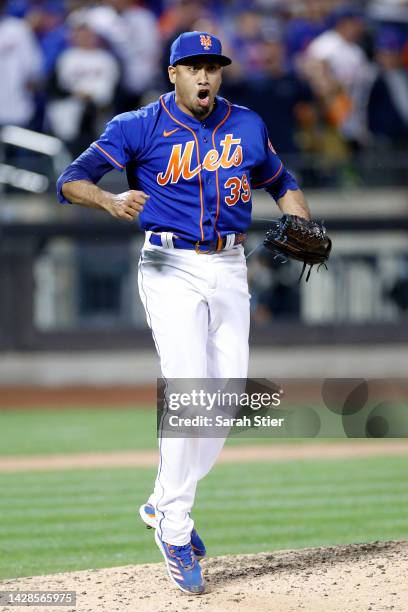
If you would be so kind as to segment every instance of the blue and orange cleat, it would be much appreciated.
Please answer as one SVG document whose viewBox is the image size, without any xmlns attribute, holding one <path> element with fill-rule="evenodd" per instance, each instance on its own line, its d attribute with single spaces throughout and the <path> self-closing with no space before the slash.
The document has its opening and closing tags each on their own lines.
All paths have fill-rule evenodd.
<svg viewBox="0 0 408 612">
<path fill-rule="evenodd" d="M 152 504 L 147 503 L 142 505 L 139 509 L 139 513 L 143 521 L 148 529 L 152 528 L 156 529 L 157 525 L 156 517 L 155 513 L 155 509 Z M 191 545 L 197 561 L 200 561 L 205 558 L 206 554 L 206 549 L 204 544 L 200 537 L 194 528 L 191 533 Z"/>
<path fill-rule="evenodd" d="M 155 532 L 155 540 L 164 557 L 169 577 L 174 584 L 182 591 L 189 594 L 198 595 L 203 593 L 205 589 L 205 583 L 202 574 L 200 565 L 195 556 L 192 547 L 190 543 L 180 546 L 169 544 L 165 542 L 161 539 L 157 530 Z"/>
</svg>

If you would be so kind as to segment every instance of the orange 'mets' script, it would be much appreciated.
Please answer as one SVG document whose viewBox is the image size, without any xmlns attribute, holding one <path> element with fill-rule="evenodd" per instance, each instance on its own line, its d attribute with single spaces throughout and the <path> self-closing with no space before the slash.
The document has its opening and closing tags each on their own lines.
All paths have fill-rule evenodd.
<svg viewBox="0 0 408 612">
<path fill-rule="evenodd" d="M 201 170 L 216 171 L 221 167 L 226 169 L 240 166 L 243 161 L 243 152 L 240 138 L 234 138 L 232 134 L 226 134 L 223 140 L 220 141 L 220 151 L 213 149 L 209 150 L 205 156 L 202 163 L 192 168 L 193 151 L 194 149 L 194 141 L 190 141 L 186 143 L 183 151 L 182 144 L 173 145 L 168 164 L 165 172 L 160 172 L 157 176 L 157 183 L 162 186 L 170 182 L 177 183 L 180 179 L 189 180 L 198 174 Z"/>
</svg>

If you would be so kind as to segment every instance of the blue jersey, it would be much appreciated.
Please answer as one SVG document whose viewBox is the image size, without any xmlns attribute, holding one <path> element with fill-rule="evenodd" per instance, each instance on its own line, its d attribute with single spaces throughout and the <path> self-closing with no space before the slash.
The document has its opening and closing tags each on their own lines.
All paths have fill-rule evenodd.
<svg viewBox="0 0 408 612">
<path fill-rule="evenodd" d="M 215 110 L 202 122 L 182 112 L 175 102 L 175 92 L 162 95 L 159 100 L 143 108 L 116 116 L 107 126 L 105 132 L 91 147 L 115 168 L 126 172 L 130 189 L 143 190 L 149 197 L 139 218 L 141 228 L 156 232 L 167 231 L 191 241 L 213 241 L 230 233 L 245 233 L 250 224 L 252 206 L 251 189 L 271 187 L 284 171 L 283 165 L 270 143 L 265 125 L 256 113 L 246 108 L 235 105 L 217 96 Z"/>
</svg>

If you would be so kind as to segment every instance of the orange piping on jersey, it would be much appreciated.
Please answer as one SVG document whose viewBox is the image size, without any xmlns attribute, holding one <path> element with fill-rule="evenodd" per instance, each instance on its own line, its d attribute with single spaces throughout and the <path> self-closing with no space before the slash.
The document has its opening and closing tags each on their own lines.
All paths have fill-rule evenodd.
<svg viewBox="0 0 408 612">
<path fill-rule="evenodd" d="M 125 167 L 122 165 L 118 162 L 109 154 L 101 147 L 95 142 L 93 144 L 101 151 L 113 162 L 119 167 L 123 169 Z"/>
<path fill-rule="evenodd" d="M 254 184 L 253 187 L 256 188 L 266 184 L 276 178 L 281 171 L 283 167 L 283 163 L 281 162 L 280 166 L 276 173 L 273 176 L 266 180 L 260 183 Z"/>
<path fill-rule="evenodd" d="M 216 170 L 216 179 L 217 199 L 217 203 L 216 216 L 214 226 L 214 228 L 218 236 L 217 247 L 217 250 L 221 250 L 218 247 L 221 245 L 222 241 L 220 234 L 216 228 L 220 210 L 220 193 L 219 184 L 218 167 Z M 213 149 L 216 150 L 215 139 L 215 135 L 218 128 L 222 126 L 228 118 L 231 112 L 231 104 L 227 101 L 228 105 L 228 109 L 226 114 L 219 124 L 215 127 L 213 131 L 212 138 Z"/>
<path fill-rule="evenodd" d="M 162 95 L 160 101 L 164 109 L 173 121 L 180 125 L 192 133 L 196 144 L 197 150 L 197 159 L 200 170 L 198 176 L 199 180 L 200 198 L 201 213 L 200 214 L 200 220 L 201 240 L 204 241 L 203 221 L 204 211 L 203 195 L 201 173 L 201 163 L 199 146 L 197 137 L 193 129 L 183 123 L 175 118 L 170 112 L 167 108 L 165 104 Z"/>
</svg>

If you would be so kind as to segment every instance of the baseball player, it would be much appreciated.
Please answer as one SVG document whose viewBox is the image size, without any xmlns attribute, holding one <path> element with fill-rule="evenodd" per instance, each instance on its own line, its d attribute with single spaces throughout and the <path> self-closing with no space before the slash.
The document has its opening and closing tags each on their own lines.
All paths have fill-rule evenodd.
<svg viewBox="0 0 408 612">
<path fill-rule="evenodd" d="M 223 67 L 232 62 L 223 54 L 220 40 L 208 32 L 185 32 L 172 43 L 168 74 L 174 90 L 145 107 L 116 116 L 107 125 L 104 134 L 70 165 L 58 180 L 58 197 L 61 202 L 70 202 L 106 211 L 114 217 L 132 222 L 138 217 L 140 226 L 146 233 L 139 264 L 139 291 L 160 360 L 162 374 L 165 379 L 190 378 L 246 378 L 248 365 L 249 298 L 243 242 L 251 219 L 251 191 L 262 187 L 275 199 L 281 211 L 310 219 L 307 203 L 295 180 L 284 167 L 269 140 L 265 125 L 259 116 L 247 108 L 236 106 L 217 95 L 221 84 Z M 200 563 L 206 552 L 190 514 L 193 506 L 197 483 L 213 466 L 224 442 L 221 438 L 172 438 L 159 436 L 160 461 L 153 493 L 139 511 L 146 525 L 155 528 L 155 540 L 164 557 L 170 579 L 180 590 L 193 594 L 203 593 L 204 585 Z M 113 169 L 126 172 L 130 190 L 116 195 L 100 189 L 96 184 L 103 175 Z"/>
</svg>

